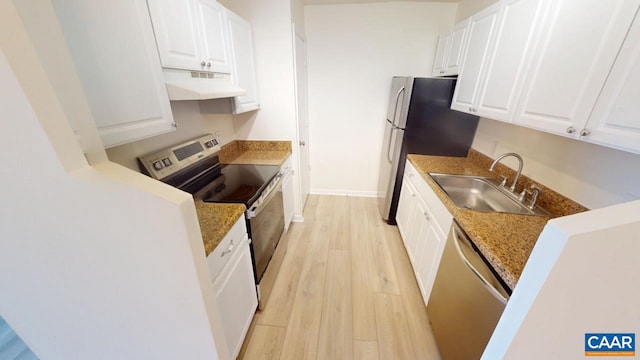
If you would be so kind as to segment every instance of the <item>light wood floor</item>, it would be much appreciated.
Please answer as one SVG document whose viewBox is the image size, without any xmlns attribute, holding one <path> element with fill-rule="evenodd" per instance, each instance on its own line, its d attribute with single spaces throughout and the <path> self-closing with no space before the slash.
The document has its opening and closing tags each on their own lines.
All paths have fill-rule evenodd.
<svg viewBox="0 0 640 360">
<path fill-rule="evenodd" d="M 376 198 L 325 196 L 310 196 L 304 213 L 305 223 L 293 223 L 289 231 L 288 250 L 270 298 L 264 311 L 257 313 L 242 349 L 240 359 L 252 360 L 257 359 L 368 359 L 440 359 L 427 318 L 426 310 L 407 255 L 396 227 L 385 224 L 380 218 Z"/>
</svg>

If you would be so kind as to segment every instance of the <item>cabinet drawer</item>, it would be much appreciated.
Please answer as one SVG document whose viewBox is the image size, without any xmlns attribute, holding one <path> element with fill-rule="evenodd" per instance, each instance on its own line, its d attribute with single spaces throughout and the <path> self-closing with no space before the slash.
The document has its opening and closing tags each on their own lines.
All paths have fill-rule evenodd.
<svg viewBox="0 0 640 360">
<path fill-rule="evenodd" d="M 207 258 L 208 267 L 212 280 L 215 280 L 219 275 L 225 265 L 239 247 L 239 245 L 247 234 L 246 224 L 244 215 L 242 215 L 229 231 L 220 243 Z"/>
<path fill-rule="evenodd" d="M 405 169 L 405 175 L 409 178 L 419 194 L 423 199 L 434 217 L 441 233 L 446 233 L 446 229 L 449 229 L 453 221 L 453 217 L 446 207 L 429 185 L 422 177 L 422 176 L 408 160 Z"/>
</svg>

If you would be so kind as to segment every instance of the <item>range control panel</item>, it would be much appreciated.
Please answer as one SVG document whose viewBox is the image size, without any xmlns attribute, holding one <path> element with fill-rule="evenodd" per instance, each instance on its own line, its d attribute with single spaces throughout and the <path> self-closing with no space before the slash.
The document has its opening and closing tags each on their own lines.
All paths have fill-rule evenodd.
<svg viewBox="0 0 640 360">
<path fill-rule="evenodd" d="M 152 177 L 156 179 L 163 179 L 207 156 L 215 154 L 221 149 L 218 140 L 211 134 L 207 134 L 200 137 L 188 141 L 184 143 L 151 153 L 138 158 L 140 164 L 144 171 Z"/>
</svg>

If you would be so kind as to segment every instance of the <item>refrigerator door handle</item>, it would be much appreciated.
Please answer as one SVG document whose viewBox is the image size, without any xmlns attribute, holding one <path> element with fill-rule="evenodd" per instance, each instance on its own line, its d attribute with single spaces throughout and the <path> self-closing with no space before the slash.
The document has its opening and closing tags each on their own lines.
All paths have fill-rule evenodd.
<svg viewBox="0 0 640 360">
<path fill-rule="evenodd" d="M 390 136 L 388 141 L 387 158 L 388 162 L 391 163 L 393 162 L 392 154 L 391 153 L 392 147 L 392 143 L 394 132 L 396 129 L 397 128 L 393 125 L 392 124 L 390 131 Z"/>
<path fill-rule="evenodd" d="M 396 122 L 397 116 L 397 108 L 400 96 L 405 90 L 405 89 L 404 85 L 397 93 L 396 96 L 394 108 L 394 113 L 393 117 L 392 122 L 393 127 L 395 128 L 397 127 Z"/>
</svg>

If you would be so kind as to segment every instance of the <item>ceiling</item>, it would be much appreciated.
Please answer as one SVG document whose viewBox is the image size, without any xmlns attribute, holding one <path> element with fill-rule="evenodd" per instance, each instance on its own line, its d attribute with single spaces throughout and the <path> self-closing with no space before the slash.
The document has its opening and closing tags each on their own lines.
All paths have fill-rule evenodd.
<svg viewBox="0 0 640 360">
<path fill-rule="evenodd" d="M 352 4 L 363 3 L 382 2 L 405 1 L 407 0 L 301 0 L 306 5 L 311 5 L 334 4 Z M 433 2 L 457 2 L 460 0 L 414 0 L 412 1 Z"/>
</svg>

